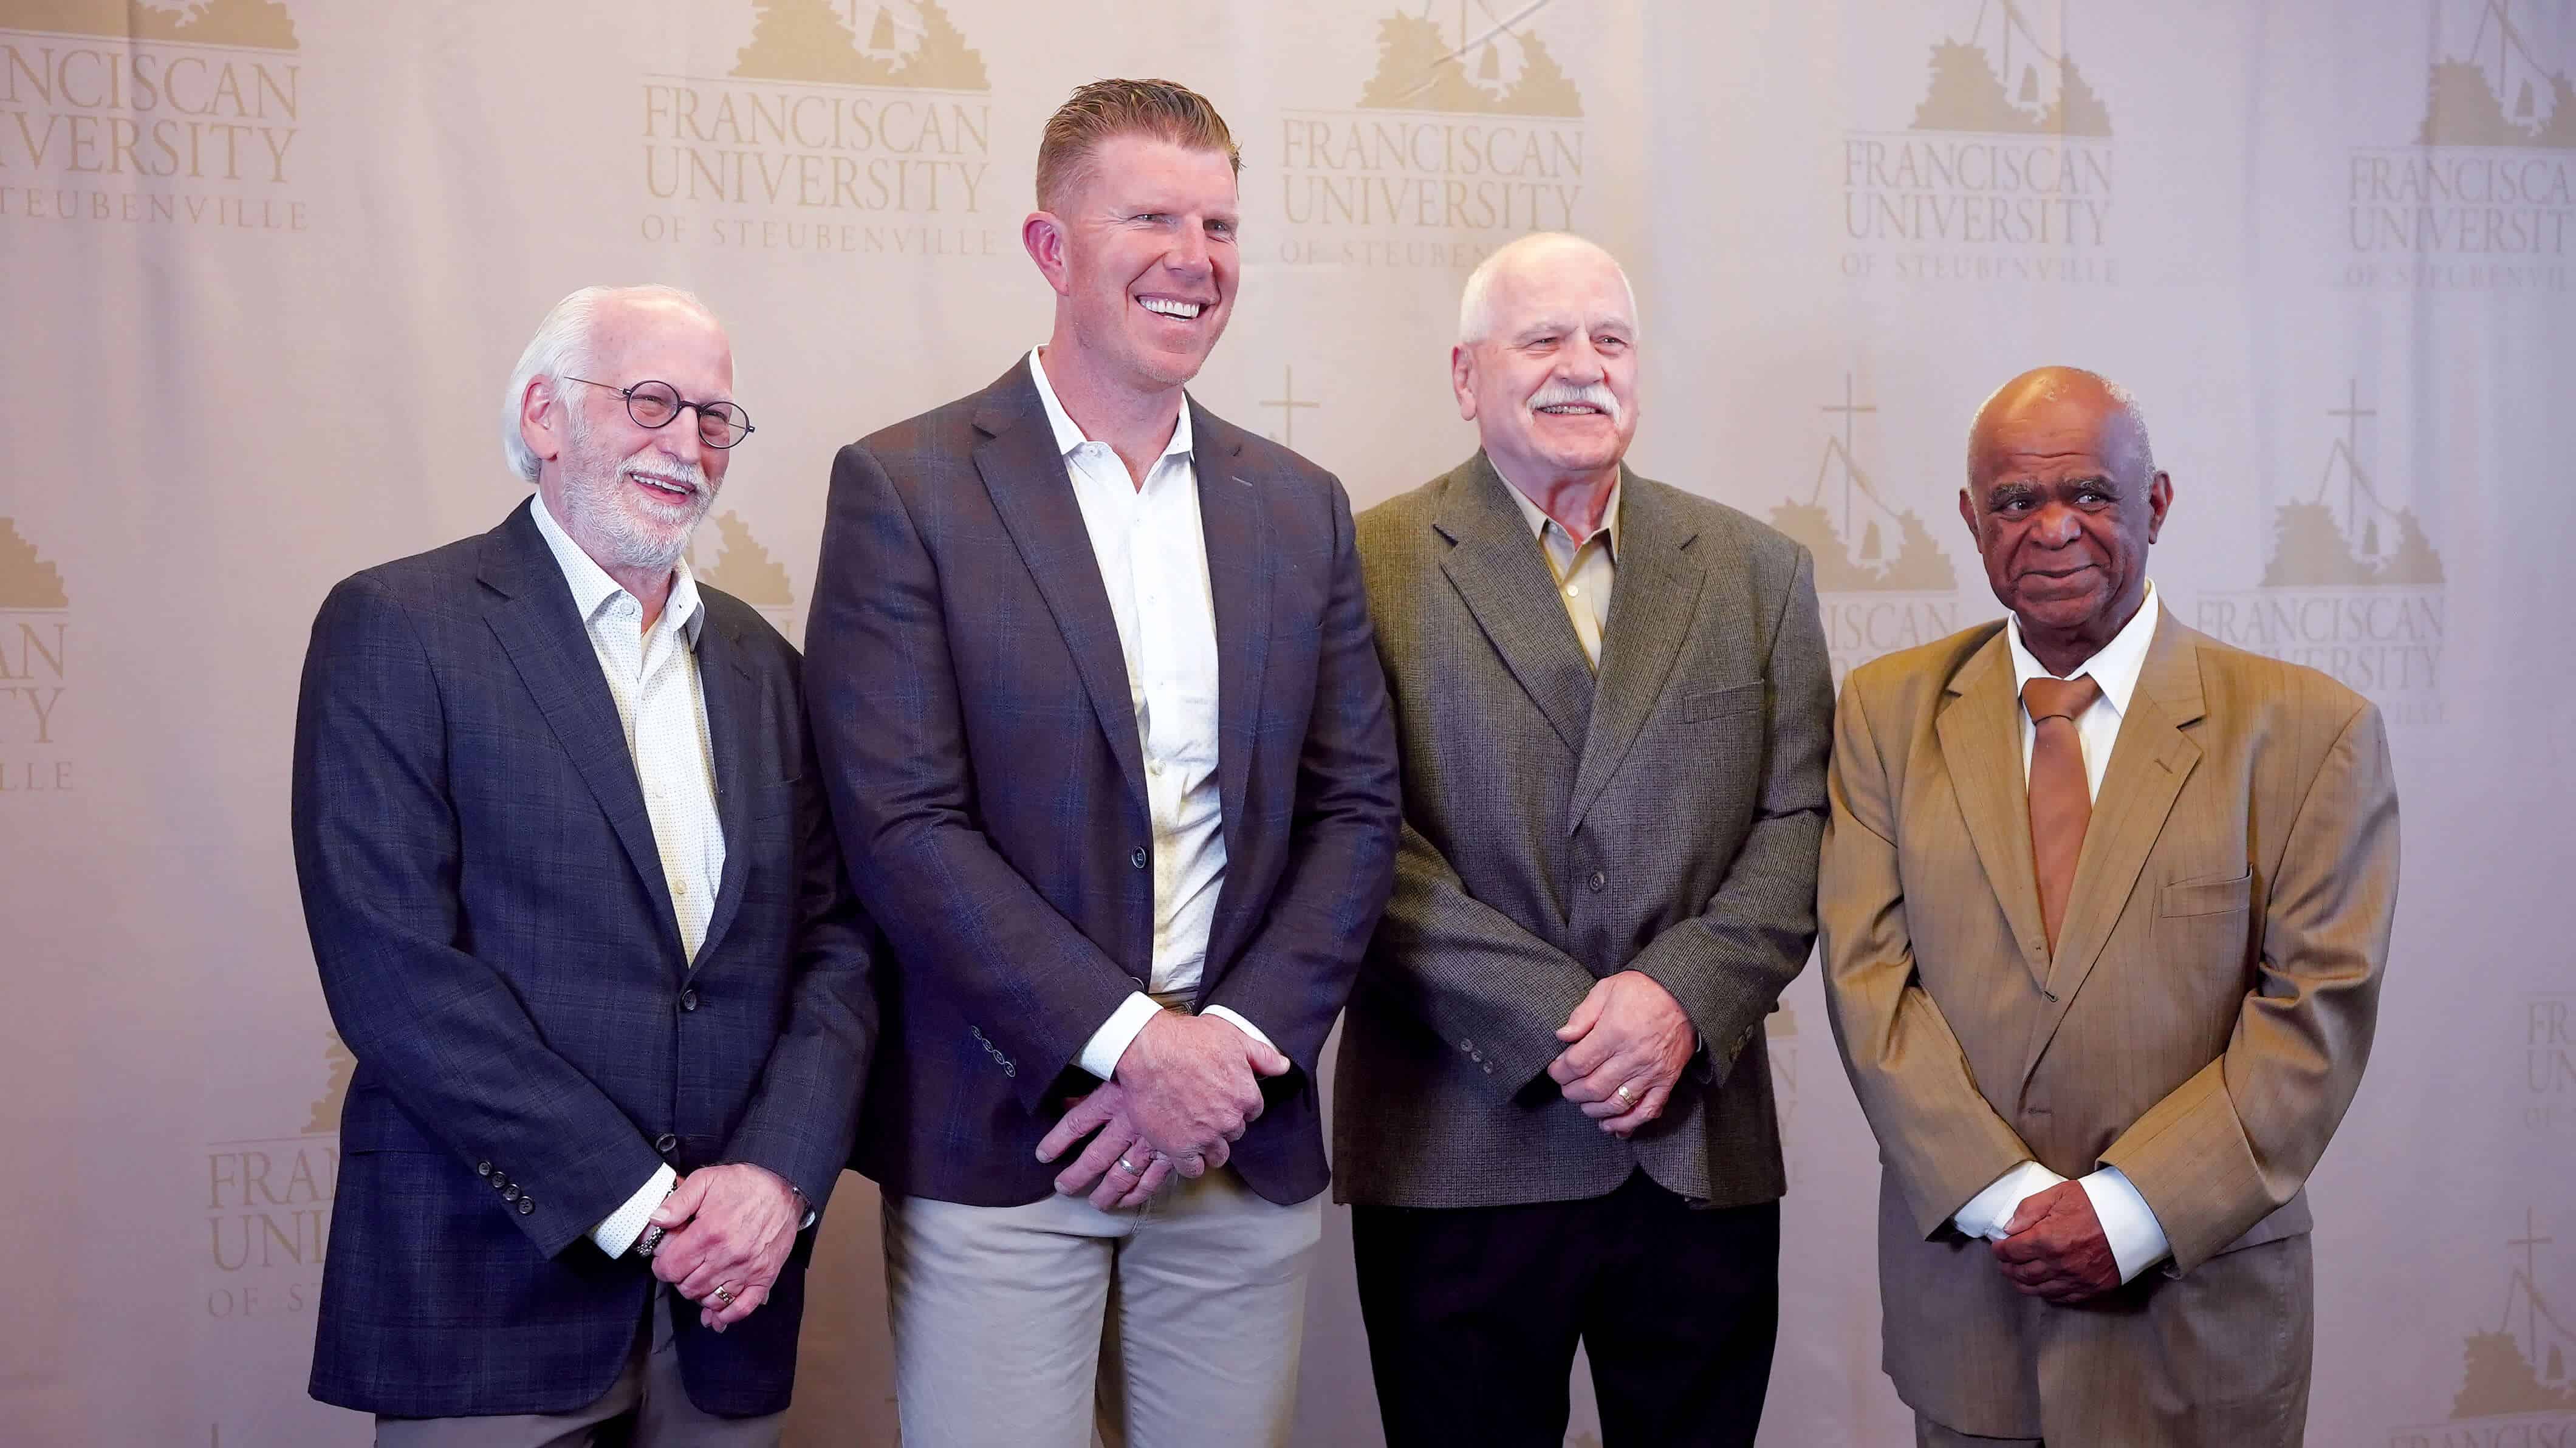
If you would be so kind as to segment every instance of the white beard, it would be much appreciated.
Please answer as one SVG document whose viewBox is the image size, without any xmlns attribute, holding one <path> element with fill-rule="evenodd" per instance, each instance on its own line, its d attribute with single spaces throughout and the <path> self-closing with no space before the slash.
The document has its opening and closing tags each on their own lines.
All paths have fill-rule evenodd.
<svg viewBox="0 0 2576 1448">
<path fill-rule="evenodd" d="M 661 455 L 650 446 L 627 458 L 613 458 L 594 448 L 588 429 L 576 414 L 569 419 L 562 470 L 565 530 L 586 550 L 619 567 L 657 573 L 670 569 L 685 552 L 695 528 L 712 506 L 716 492 L 701 466 Z M 643 496 L 639 486 L 626 480 L 627 469 L 650 454 L 650 470 L 691 483 L 697 491 L 690 501 L 673 500 L 667 507 Z"/>
</svg>

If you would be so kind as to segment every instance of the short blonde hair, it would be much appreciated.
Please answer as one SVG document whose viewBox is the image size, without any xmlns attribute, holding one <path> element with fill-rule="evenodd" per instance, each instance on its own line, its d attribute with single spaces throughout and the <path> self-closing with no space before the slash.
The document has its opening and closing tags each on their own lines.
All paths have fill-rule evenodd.
<svg viewBox="0 0 2576 1448">
<path fill-rule="evenodd" d="M 1223 118 L 1206 98 L 1175 82 L 1156 79 L 1103 79 L 1079 86 L 1049 119 L 1043 131 L 1036 169 L 1036 197 L 1040 209 L 1052 211 L 1090 178 L 1092 156 L 1100 144 L 1119 135 L 1142 134 L 1194 150 L 1222 151 L 1238 177 L 1242 166 L 1240 152 Z"/>
</svg>

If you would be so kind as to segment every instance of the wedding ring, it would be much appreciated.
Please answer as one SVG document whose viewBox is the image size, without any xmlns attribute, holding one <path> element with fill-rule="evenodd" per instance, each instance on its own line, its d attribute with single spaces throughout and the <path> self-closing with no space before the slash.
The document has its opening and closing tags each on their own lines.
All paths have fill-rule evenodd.
<svg viewBox="0 0 2576 1448">
<path fill-rule="evenodd" d="M 1614 1094 L 1623 1106 L 1633 1106 L 1634 1100 L 1628 1087 L 1624 1084 L 1614 1089 Z"/>
<path fill-rule="evenodd" d="M 1120 1169 L 1131 1175 L 1142 1176 L 1141 1170 L 1131 1162 L 1123 1154 L 1119 1159 L 1117 1164 Z"/>
<path fill-rule="evenodd" d="M 725 1307 L 730 1307 L 735 1302 L 735 1296 L 728 1286 L 719 1284 L 714 1290 L 712 1295 Z"/>
</svg>

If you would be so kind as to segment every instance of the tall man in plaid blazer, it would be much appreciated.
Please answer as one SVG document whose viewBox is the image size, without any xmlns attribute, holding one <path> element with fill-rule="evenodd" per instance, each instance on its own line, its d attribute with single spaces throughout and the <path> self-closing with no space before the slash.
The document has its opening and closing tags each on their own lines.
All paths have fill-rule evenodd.
<svg viewBox="0 0 2576 1448">
<path fill-rule="evenodd" d="M 1621 461 L 1636 428 L 1640 328 L 1626 278 L 1606 252 L 1576 237 L 1540 235 L 1498 250 L 1467 282 L 1452 383 L 1482 449 L 1453 471 L 1362 516 L 1360 553 L 1403 748 L 1404 818 L 1396 888 L 1350 1004 L 1341 1051 L 1335 1130 L 1339 1192 L 1354 1208 L 1360 1295 L 1390 1445 L 1555 1444 L 1564 1436 L 1569 1368 L 1578 1340 L 1587 1344 L 1609 1445 L 1750 1444 L 1767 1385 L 1777 1308 L 1778 1206 L 1785 1185 L 1762 1024 L 1809 951 L 1831 701 L 1828 660 L 1806 550 L 1736 511 L 1635 475 Z"/>
<path fill-rule="evenodd" d="M 564 299 L 530 344 L 505 394 L 504 447 L 537 494 L 491 532 L 357 574 L 332 590 L 315 624 L 300 699 L 294 765 L 293 836 L 308 925 L 331 1014 L 355 1055 L 310 1391 L 324 1401 L 375 1413 L 386 1448 L 514 1448 L 612 1441 L 646 1447 L 776 1444 L 792 1384 L 811 1224 L 845 1162 L 873 1035 L 872 940 L 844 882 L 806 732 L 795 651 L 748 606 L 693 579 L 683 553 L 746 432 L 723 331 L 695 298 L 665 288 L 588 289 Z"/>
<path fill-rule="evenodd" d="M 810 703 L 834 810 L 858 882 L 899 957 L 857 1164 L 884 1185 L 888 1282 L 903 1438 L 910 1445 L 1085 1445 L 1095 1418 L 1110 1443 L 1215 1448 L 1286 1441 L 1303 1304 L 1327 1180 L 1316 1080 L 1320 1053 L 1389 888 L 1397 806 L 1394 752 L 1344 491 L 1327 472 L 1208 413 L 1183 392 L 1226 325 L 1239 276 L 1234 144 L 1206 100 L 1168 81 L 1105 81 L 1083 87 L 1048 123 L 1024 243 L 1057 298 L 1052 336 L 979 392 L 843 448 L 834 465 L 809 640 Z"/>
</svg>

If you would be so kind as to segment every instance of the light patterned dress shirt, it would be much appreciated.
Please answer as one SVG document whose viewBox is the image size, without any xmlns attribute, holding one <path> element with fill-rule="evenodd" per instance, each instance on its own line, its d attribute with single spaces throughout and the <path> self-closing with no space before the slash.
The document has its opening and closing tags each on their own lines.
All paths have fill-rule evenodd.
<svg viewBox="0 0 2576 1448">
<path fill-rule="evenodd" d="M 2098 798 L 2122 720 L 2133 696 L 2161 609 L 2152 581 L 2139 610 L 2118 634 L 2065 678 L 2092 676 L 2100 688 L 2096 698 L 2075 721 L 2091 794 Z M 2098 1217 L 2124 1284 L 2169 1254 L 2168 1238 L 2140 1192 L 2117 1167 L 2105 1165 L 2078 1180 Z M 1953 1220 L 1963 1234 L 1998 1240 L 2023 1199 L 2068 1180 L 2035 1161 L 2027 1161 L 2005 1173 L 1959 1211 Z M 2016 619 L 2008 620 L 2007 631 L 2017 691 L 2033 677 L 2054 677 L 2024 645 Z M 2017 708 L 2021 755 L 2026 781 L 2035 741 L 2035 726 L 2025 708 Z"/>
<path fill-rule="evenodd" d="M 622 721 L 685 953 L 693 961 L 706 935 L 727 852 L 717 806 L 711 749 L 695 650 L 705 617 L 686 557 L 678 561 L 665 605 L 650 629 L 642 627 L 642 605 L 567 536 L 540 495 L 531 511 L 562 572 Z M 615 1213 L 590 1233 L 601 1249 L 614 1257 L 627 1251 L 678 1177 L 667 1162 Z"/>
<path fill-rule="evenodd" d="M 1601 524 L 1580 541 L 1518 487 L 1505 480 L 1505 488 L 1537 536 L 1550 563 L 1560 598 L 1590 663 L 1597 672 L 1601 656 L 1603 634 L 1610 611 L 1618 547 L 1620 483 L 1614 479 Z"/>
<path fill-rule="evenodd" d="M 1027 361 L 1078 503 L 1116 624 L 1146 773 L 1154 878 L 1154 930 L 1149 993 L 1134 993 L 1095 1031 L 1077 1060 L 1084 1070 L 1107 1080 L 1135 1037 L 1165 1004 L 1186 999 L 1200 982 L 1226 864 L 1219 780 L 1219 675 L 1215 616 L 1198 495 L 1190 411 L 1183 405 L 1171 439 L 1139 487 L 1111 445 L 1088 439 L 1058 401 L 1035 348 Z M 1269 1038 L 1244 1017 L 1220 1005 L 1207 1013 L 1223 1017 L 1263 1043 Z"/>
</svg>

